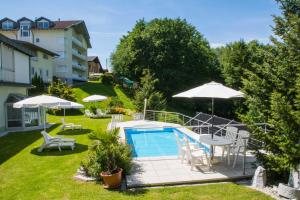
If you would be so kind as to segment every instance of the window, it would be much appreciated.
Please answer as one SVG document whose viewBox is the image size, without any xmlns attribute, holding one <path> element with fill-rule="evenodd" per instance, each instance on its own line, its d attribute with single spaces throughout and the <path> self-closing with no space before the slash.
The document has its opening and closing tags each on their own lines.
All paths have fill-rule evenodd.
<svg viewBox="0 0 300 200">
<path fill-rule="evenodd" d="M 13 29 L 13 22 L 9 20 L 7 20 L 3 22 L 2 25 L 2 29 L 7 29 L 5 30 Z"/>
<path fill-rule="evenodd" d="M 48 59 L 48 55 L 44 54 L 43 53 L 43 58 L 46 59 Z"/>
<path fill-rule="evenodd" d="M 36 38 L 36 42 L 39 43 L 40 41 L 40 39 L 38 38 Z"/>
<path fill-rule="evenodd" d="M 49 71 L 47 69 L 46 71 L 46 77 L 50 76 L 49 75 Z"/>
<path fill-rule="evenodd" d="M 21 33 L 21 37 L 30 37 L 30 29 L 31 25 L 30 27 L 30 22 L 21 22 L 20 25 Z"/>
<path fill-rule="evenodd" d="M 37 22 L 37 27 L 40 29 L 48 29 L 49 27 L 49 22 L 47 21 L 41 21 Z"/>
<path fill-rule="evenodd" d="M 31 72 L 31 73 L 34 77 L 35 73 L 35 69 L 32 65 Z"/>
</svg>

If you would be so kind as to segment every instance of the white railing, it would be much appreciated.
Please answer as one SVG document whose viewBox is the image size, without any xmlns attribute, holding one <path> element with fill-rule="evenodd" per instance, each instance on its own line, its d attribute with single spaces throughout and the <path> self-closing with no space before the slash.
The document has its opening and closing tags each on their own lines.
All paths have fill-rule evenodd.
<svg viewBox="0 0 300 200">
<path fill-rule="evenodd" d="M 148 120 L 155 121 L 159 121 L 169 123 L 173 123 L 181 125 L 190 129 L 200 134 L 207 133 L 209 133 L 212 126 L 212 124 L 206 122 L 189 116 L 180 113 L 174 112 L 160 111 L 150 110 L 146 110 L 145 115 L 145 119 Z"/>
<path fill-rule="evenodd" d="M 84 65 L 81 65 L 80 63 L 72 61 L 72 66 L 77 69 L 84 71 L 88 70 L 86 69 L 88 68 Z"/>
<path fill-rule="evenodd" d="M 72 38 L 72 42 L 76 44 L 77 46 L 82 47 L 83 47 L 83 46 L 82 42 L 73 36 Z"/>
<path fill-rule="evenodd" d="M 86 55 L 83 54 L 78 51 L 79 50 L 72 49 L 72 54 L 81 59 L 86 60 L 87 60 L 87 59 Z"/>
</svg>

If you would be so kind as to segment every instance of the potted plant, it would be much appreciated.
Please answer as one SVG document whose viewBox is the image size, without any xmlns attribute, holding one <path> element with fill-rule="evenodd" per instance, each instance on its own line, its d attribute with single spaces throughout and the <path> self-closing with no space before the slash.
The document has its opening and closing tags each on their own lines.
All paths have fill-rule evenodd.
<svg viewBox="0 0 300 200">
<path fill-rule="evenodd" d="M 122 178 L 122 173 L 123 169 L 122 168 L 118 166 L 116 157 L 119 151 L 119 149 L 118 145 L 114 144 L 111 144 L 108 149 L 104 152 L 106 155 L 106 161 L 104 162 L 102 168 L 103 166 L 104 171 L 101 172 L 100 175 L 102 178 L 104 182 L 104 188 L 117 188 L 120 186 Z"/>
<path fill-rule="evenodd" d="M 105 188 L 115 188 L 119 187 L 122 179 L 122 174 L 128 174 L 131 168 L 132 164 L 131 150 L 128 144 L 119 142 L 118 129 L 110 131 L 102 131 L 102 130 L 94 132 L 88 136 L 93 140 L 93 144 L 91 147 L 87 158 L 82 162 L 82 166 L 89 175 L 103 180 Z"/>
</svg>

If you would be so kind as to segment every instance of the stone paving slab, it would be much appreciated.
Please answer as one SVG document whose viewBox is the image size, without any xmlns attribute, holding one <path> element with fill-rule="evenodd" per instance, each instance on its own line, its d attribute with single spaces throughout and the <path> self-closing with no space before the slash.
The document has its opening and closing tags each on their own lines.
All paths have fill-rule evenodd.
<svg viewBox="0 0 300 200">
<path fill-rule="evenodd" d="M 232 169 L 232 165 L 228 166 L 226 162 L 217 156 L 218 163 L 214 164 L 210 171 L 207 166 L 202 166 L 192 169 L 188 163 L 181 163 L 181 161 L 175 157 L 165 158 L 151 158 L 147 160 L 146 158 L 140 159 L 134 159 L 134 165 L 131 174 L 127 176 L 127 188 L 149 186 L 171 185 L 182 184 L 195 183 L 216 182 L 234 180 L 252 177 L 255 170 L 252 165 L 255 159 L 251 154 L 247 154 L 246 173 L 243 175 L 242 162 L 241 156 L 237 162 L 236 167 Z"/>
</svg>

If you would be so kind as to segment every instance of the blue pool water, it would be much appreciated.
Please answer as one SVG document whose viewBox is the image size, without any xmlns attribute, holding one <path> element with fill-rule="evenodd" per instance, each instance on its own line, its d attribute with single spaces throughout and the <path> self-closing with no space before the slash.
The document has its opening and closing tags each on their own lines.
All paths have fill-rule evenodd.
<svg viewBox="0 0 300 200">
<path fill-rule="evenodd" d="M 178 156 L 178 149 L 175 134 L 176 131 L 180 138 L 182 138 L 186 135 L 175 128 L 169 128 L 147 129 L 133 129 L 125 129 L 126 139 L 127 142 L 132 148 L 133 157 L 147 157 L 170 156 Z M 190 141 L 195 143 L 196 141 L 188 136 L 187 137 Z M 199 142 L 199 146 L 204 147 L 200 144 Z"/>
</svg>

